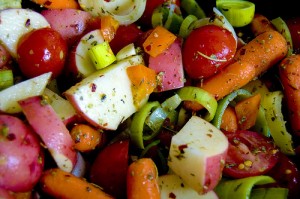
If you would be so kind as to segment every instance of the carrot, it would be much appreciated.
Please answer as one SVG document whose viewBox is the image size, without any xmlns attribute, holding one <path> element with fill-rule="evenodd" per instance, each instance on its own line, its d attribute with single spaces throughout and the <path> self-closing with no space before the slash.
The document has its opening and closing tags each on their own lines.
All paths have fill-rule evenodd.
<svg viewBox="0 0 300 199">
<path fill-rule="evenodd" d="M 225 109 L 225 110 L 222 117 L 222 120 L 221 124 L 220 129 L 230 132 L 235 132 L 238 128 L 238 121 L 237 116 L 233 107 L 229 106 Z"/>
<path fill-rule="evenodd" d="M 259 35 L 244 46 L 239 49 L 234 57 L 234 61 L 222 70 L 217 74 L 208 79 L 201 82 L 196 86 L 198 86 L 214 95 L 217 100 L 221 99 L 225 96 L 234 91 L 244 86 L 249 82 L 260 75 L 266 71 L 285 57 L 287 53 L 288 47 L 287 43 L 285 39 L 279 32 L 275 31 L 268 31 Z M 203 108 L 201 105 L 194 102 L 185 102 L 185 107 L 192 110 L 197 111 Z"/>
<path fill-rule="evenodd" d="M 242 130 L 245 130 L 249 129 L 255 125 L 259 110 L 261 98 L 261 94 L 257 94 L 238 102 L 235 106 L 235 112 L 237 116 L 238 120 L 238 128 Z"/>
<path fill-rule="evenodd" d="M 75 0 L 31 0 L 35 3 L 38 4 L 43 7 L 50 9 L 64 9 L 66 8 L 79 9 L 79 5 L 77 1 Z"/>
<path fill-rule="evenodd" d="M 119 26 L 119 22 L 112 17 L 111 15 L 109 15 L 101 17 L 101 26 L 100 30 L 105 41 L 110 42 L 114 37 L 116 33 Z"/>
<path fill-rule="evenodd" d="M 145 198 L 158 199 L 160 198 L 160 194 L 158 182 L 158 174 L 156 166 L 152 159 L 148 158 L 142 158 L 130 164 L 127 173 L 127 199 L 138 199 Z"/>
<path fill-rule="evenodd" d="M 268 18 L 263 15 L 256 13 L 250 25 L 251 30 L 254 35 L 256 36 L 264 32 L 277 30 L 275 28 Z"/>
<path fill-rule="evenodd" d="M 281 82 L 284 89 L 283 91 L 286 99 L 288 111 L 289 113 L 289 119 L 291 124 L 291 128 L 294 135 L 300 136 L 300 81 L 300 54 L 294 54 L 290 56 L 285 58 L 279 65 L 279 73 Z"/>
<path fill-rule="evenodd" d="M 75 176 L 58 168 L 53 168 L 45 171 L 42 175 L 40 181 L 42 189 L 44 192 L 56 198 L 67 199 L 80 199 L 84 198 L 95 199 L 112 199 L 113 197 L 104 192 L 98 187 L 88 182 L 84 179 Z"/>
<path fill-rule="evenodd" d="M 126 71 L 130 80 L 132 85 L 131 88 L 133 95 L 133 99 L 136 106 L 139 108 L 142 101 L 153 92 L 157 85 L 156 82 L 156 73 L 154 70 L 143 65 L 137 65 L 126 68 Z"/>
<path fill-rule="evenodd" d="M 143 44 L 143 47 L 145 51 L 146 52 L 153 57 L 155 57 L 163 52 L 175 41 L 177 37 L 172 33 L 165 28 L 161 26 L 158 26 L 154 28 L 154 29 L 146 39 Z"/>
<path fill-rule="evenodd" d="M 84 124 L 77 124 L 72 128 L 70 132 L 71 136 L 75 143 L 74 148 L 77 150 L 81 152 L 85 152 L 93 150 L 101 143 L 102 137 L 102 133 L 99 131 L 88 125 Z"/>
</svg>

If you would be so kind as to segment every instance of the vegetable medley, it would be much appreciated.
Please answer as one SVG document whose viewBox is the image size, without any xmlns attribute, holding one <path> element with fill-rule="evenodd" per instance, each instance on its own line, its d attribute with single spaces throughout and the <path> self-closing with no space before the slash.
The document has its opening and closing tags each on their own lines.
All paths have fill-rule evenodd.
<svg viewBox="0 0 300 199">
<path fill-rule="evenodd" d="M 300 18 L 288 13 L 263 12 L 261 8 L 266 5 L 260 1 L 222 0 L 202 2 L 194 0 L 116 0 L 112 1 L 80 0 L 2 0 L 0 6 L 0 198 L 126 198 L 130 199 L 139 198 L 211 198 L 215 199 L 240 198 L 300 198 L 299 148 L 300 124 Z"/>
</svg>

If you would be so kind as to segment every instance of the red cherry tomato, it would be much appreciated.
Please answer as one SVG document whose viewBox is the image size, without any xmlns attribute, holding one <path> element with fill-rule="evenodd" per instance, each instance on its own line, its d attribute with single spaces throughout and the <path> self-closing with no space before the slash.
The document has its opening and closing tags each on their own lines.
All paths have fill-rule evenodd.
<svg viewBox="0 0 300 199">
<path fill-rule="evenodd" d="M 207 25 L 198 28 L 192 31 L 185 41 L 183 47 L 183 62 L 185 70 L 188 76 L 193 79 L 206 78 L 211 76 L 219 71 L 224 67 L 230 62 L 234 56 L 236 51 L 236 42 L 231 32 L 221 27 L 214 25 Z"/>
<path fill-rule="evenodd" d="M 142 35 L 143 31 L 139 29 L 137 25 L 133 23 L 134 24 L 126 25 L 128 26 L 122 25 L 118 27 L 115 37 L 110 42 L 110 46 L 113 52 L 116 53 L 128 44 L 136 42 L 137 39 Z"/>
<path fill-rule="evenodd" d="M 300 28 L 300 17 L 294 17 L 286 20 L 286 23 L 288 27 L 292 38 L 294 53 L 298 54 L 299 52 L 300 54 L 300 34 L 299 36 Z"/>
<path fill-rule="evenodd" d="M 58 32 L 53 29 L 49 28 L 43 28 L 32 31 L 24 36 L 20 41 L 17 48 L 18 60 L 17 60 L 21 71 L 26 77 L 31 78 L 42 74 L 48 72 L 52 72 L 52 78 L 55 78 L 62 73 L 64 66 L 67 53 L 67 45 L 65 41 Z"/>
<path fill-rule="evenodd" d="M 123 141 L 118 141 L 105 147 L 102 151 L 100 151 L 92 165 L 90 172 L 90 176 L 91 182 L 96 184 L 100 186 L 108 193 L 118 198 L 122 198 L 122 196 L 126 195 L 126 179 L 129 157 L 129 140 L 121 140 Z"/>
<path fill-rule="evenodd" d="M 258 133 L 244 130 L 241 130 L 234 133 L 225 132 L 229 142 L 228 154 L 226 160 L 225 167 L 223 171 L 224 175 L 235 178 L 241 178 L 253 176 L 260 175 L 264 174 L 274 167 L 277 162 L 279 158 L 279 151 L 272 140 Z"/>
</svg>

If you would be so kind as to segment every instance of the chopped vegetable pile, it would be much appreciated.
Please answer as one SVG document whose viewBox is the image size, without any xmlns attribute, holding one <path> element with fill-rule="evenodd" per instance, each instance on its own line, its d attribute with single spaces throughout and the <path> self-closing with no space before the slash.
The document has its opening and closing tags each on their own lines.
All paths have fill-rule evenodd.
<svg viewBox="0 0 300 199">
<path fill-rule="evenodd" d="M 160 199 L 218 199 L 247 198 L 264 199 L 295 199 L 300 197 L 300 36 L 300 19 L 295 12 L 278 11 L 270 13 L 263 11 L 268 4 L 260 1 L 232 0 L 200 1 L 192 0 L 104 0 L 1 0 L 0 5 L 0 198 L 11 199 L 55 198 L 74 199 L 79 198 L 106 199 Z M 282 3 L 273 2 L 270 8 L 278 4 L 278 9 Z"/>
</svg>

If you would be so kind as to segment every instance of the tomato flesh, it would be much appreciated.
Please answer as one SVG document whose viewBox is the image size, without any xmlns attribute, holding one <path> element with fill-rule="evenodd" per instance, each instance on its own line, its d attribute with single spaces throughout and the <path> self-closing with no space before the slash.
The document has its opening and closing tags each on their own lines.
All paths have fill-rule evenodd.
<svg viewBox="0 0 300 199">
<path fill-rule="evenodd" d="M 61 36 L 58 32 L 53 29 L 49 28 L 42 28 L 30 32 L 20 39 L 17 50 L 18 57 L 18 61 L 20 69 L 24 76 L 28 78 L 35 77 L 48 72 L 52 72 L 52 78 L 55 78 L 61 74 L 64 67 L 65 61 L 67 54 L 67 45 L 65 40 Z"/>
<path fill-rule="evenodd" d="M 196 29 L 192 31 L 186 39 L 183 46 L 183 60 L 184 68 L 188 76 L 193 79 L 207 78 L 213 75 L 219 71 L 227 65 L 231 61 L 235 54 L 236 50 L 236 42 L 231 32 L 221 27 L 214 25 L 206 25 Z"/>
<path fill-rule="evenodd" d="M 225 167 L 223 171 L 224 175 L 235 178 L 241 178 L 260 175 L 267 173 L 271 169 L 273 168 L 278 161 L 279 157 L 279 151 L 272 140 L 258 133 L 250 131 L 244 130 L 240 130 L 234 133 L 225 133 L 228 138 L 229 143 L 228 154 L 226 160 Z"/>
</svg>

